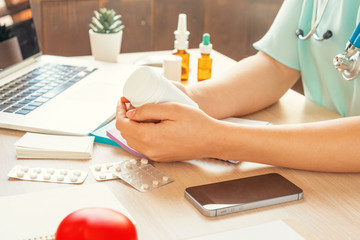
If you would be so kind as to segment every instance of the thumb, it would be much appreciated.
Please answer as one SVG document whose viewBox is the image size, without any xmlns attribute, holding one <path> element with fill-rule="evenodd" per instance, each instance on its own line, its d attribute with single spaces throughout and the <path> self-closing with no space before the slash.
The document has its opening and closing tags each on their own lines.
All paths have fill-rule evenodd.
<svg viewBox="0 0 360 240">
<path fill-rule="evenodd" d="M 127 112 L 126 115 L 129 119 L 140 122 L 154 122 L 164 120 L 168 120 L 177 116 L 181 110 L 181 107 L 185 105 L 183 105 L 174 103 L 161 103 L 159 104 L 147 104 L 135 109 L 132 109 Z"/>
</svg>

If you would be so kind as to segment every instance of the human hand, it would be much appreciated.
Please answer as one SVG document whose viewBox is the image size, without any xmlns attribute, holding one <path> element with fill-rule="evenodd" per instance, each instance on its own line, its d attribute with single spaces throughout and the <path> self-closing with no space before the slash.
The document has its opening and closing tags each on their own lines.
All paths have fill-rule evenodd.
<svg viewBox="0 0 360 240">
<path fill-rule="evenodd" d="M 116 126 L 126 140 L 130 147 L 156 161 L 174 161 L 208 157 L 211 157 L 211 143 L 216 136 L 216 132 L 218 121 L 210 117 L 200 110 L 196 108 L 176 103 L 147 104 L 135 109 L 131 107 L 126 99 L 122 98 L 117 108 L 116 121 Z"/>
</svg>

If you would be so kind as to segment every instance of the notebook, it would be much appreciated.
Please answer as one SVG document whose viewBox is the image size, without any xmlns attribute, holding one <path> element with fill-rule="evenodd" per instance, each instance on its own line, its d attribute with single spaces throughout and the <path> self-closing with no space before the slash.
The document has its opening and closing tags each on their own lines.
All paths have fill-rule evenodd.
<svg viewBox="0 0 360 240">
<path fill-rule="evenodd" d="M 20 47 L 21 53 L 20 59 L 5 58 L 0 56 L 0 113 L 0 128 L 4 128 L 35 132 L 44 133 L 76 135 L 87 135 L 110 120 L 114 117 L 117 101 L 122 95 L 122 86 L 126 79 L 137 67 L 129 65 L 62 57 L 58 56 L 42 55 L 40 51 L 33 20 L 33 18 L 11 25 Z"/>
<path fill-rule="evenodd" d="M 120 147 L 120 145 L 113 140 L 107 136 L 107 131 L 115 128 L 116 119 L 115 121 L 115 119 L 110 122 L 94 131 L 95 132 L 90 133 L 90 136 L 94 136 L 94 141 L 97 142 L 115 146 Z"/>
</svg>

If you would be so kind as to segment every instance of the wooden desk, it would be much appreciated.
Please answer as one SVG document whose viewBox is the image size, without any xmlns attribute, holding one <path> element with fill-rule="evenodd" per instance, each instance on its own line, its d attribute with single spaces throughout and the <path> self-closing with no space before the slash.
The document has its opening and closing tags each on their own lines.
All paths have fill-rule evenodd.
<svg viewBox="0 0 360 240">
<path fill-rule="evenodd" d="M 96 183 L 90 172 L 84 184 L 93 183 L 107 185 L 111 188 L 120 201 L 137 221 L 138 234 L 140 239 L 183 239 L 195 236 L 249 226 L 280 219 L 286 219 L 297 222 L 309 234 L 319 239 L 357 239 L 360 235 L 360 174 L 345 174 L 323 173 L 295 170 L 245 162 L 235 165 L 219 161 L 203 159 L 171 163 L 153 163 L 156 167 L 176 180 L 173 183 L 146 193 L 138 192 L 120 180 Z M 296 202 L 289 203 L 212 218 L 208 218 L 200 214 L 184 197 L 184 189 L 189 186 L 267 173 L 278 172 L 301 187 L 304 191 L 304 199 Z M 61 184 L 57 184 L 9 180 L 6 175 L 15 164 L 25 164 L 32 166 L 62 168 L 74 168 L 89 171 L 88 167 L 96 163 L 115 161 L 121 156 L 128 155 L 121 148 L 95 143 L 93 159 L 89 161 L 47 160 L 16 160 L 14 144 L 25 132 L 0 129 L 0 195 L 3 196 L 54 188 L 68 187 Z M 280 101 L 267 109 L 245 117 L 251 119 L 264 120 L 277 124 L 301 123 L 336 118 L 340 116 L 305 99 L 302 95 L 289 91 Z M 214 72 L 218 72 L 232 64 L 234 61 L 214 51 Z M 119 62 L 131 62 L 150 53 L 138 53 L 134 54 L 120 54 Z M 195 52 L 193 49 L 191 63 L 194 64 Z M 191 76 L 196 75 L 196 69 L 192 68 Z M 161 55 L 169 52 L 160 52 Z"/>
</svg>

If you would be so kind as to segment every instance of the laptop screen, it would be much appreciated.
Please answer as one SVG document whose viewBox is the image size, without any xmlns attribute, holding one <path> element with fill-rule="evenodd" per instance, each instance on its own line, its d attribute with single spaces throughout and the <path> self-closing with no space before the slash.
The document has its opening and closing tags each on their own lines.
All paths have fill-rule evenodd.
<svg viewBox="0 0 360 240">
<path fill-rule="evenodd" d="M 35 29 L 30 7 L 23 18 L 19 17 L 19 15 L 12 15 L 11 10 L 7 10 L 10 14 L 3 16 L 0 15 L 0 26 L 6 26 L 10 30 L 11 38 L 7 40 L 0 42 L 0 71 L 15 64 L 24 60 L 40 52 L 38 41 Z"/>
</svg>

